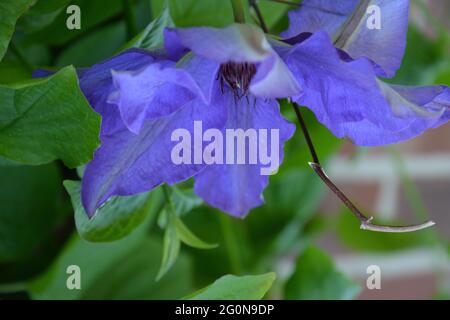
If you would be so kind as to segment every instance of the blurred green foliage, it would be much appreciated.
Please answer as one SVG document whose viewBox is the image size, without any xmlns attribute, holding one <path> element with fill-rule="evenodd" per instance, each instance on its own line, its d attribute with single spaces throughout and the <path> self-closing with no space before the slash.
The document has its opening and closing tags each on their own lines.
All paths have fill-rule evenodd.
<svg viewBox="0 0 450 320">
<path fill-rule="evenodd" d="M 317 215 L 326 189 L 309 167 L 310 156 L 303 138 L 298 134 L 286 144 L 284 162 L 278 174 L 272 177 L 264 196 L 267 204 L 252 211 L 245 220 L 234 219 L 204 204 L 191 191 L 189 181 L 178 188 L 170 188 L 167 195 L 160 189 L 141 195 L 114 199 L 101 208 L 93 220 L 88 220 L 80 204 L 79 182 L 66 181 L 65 186 L 70 196 L 64 192 L 63 181 L 77 179 L 76 174 L 53 160 L 62 159 L 70 166 L 86 164 L 97 144 L 98 119 L 88 115 L 86 102 L 81 95 L 71 67 L 63 69 L 55 77 L 63 75 L 69 79 L 60 89 L 62 98 L 44 94 L 39 113 L 52 112 L 54 124 L 41 124 L 37 116 L 28 120 L 36 124 L 33 136 L 42 139 L 33 148 L 43 148 L 43 140 L 50 143 L 53 139 L 44 134 L 56 126 L 64 126 L 89 135 L 74 135 L 70 140 L 71 145 L 78 143 L 80 149 L 64 149 L 65 136 L 42 158 L 24 144 L 37 141 L 23 134 L 23 127 L 3 137 L 14 138 L 15 152 L 5 148 L 5 139 L 0 142 L 0 165 L 0 294 L 18 290 L 28 291 L 34 299 L 145 299 L 214 298 L 259 299 L 265 297 L 295 299 L 352 299 L 359 293 L 359 287 L 336 269 L 330 257 L 311 245 L 324 230 L 335 230 L 341 243 L 355 250 L 384 252 L 420 246 L 429 243 L 424 233 L 408 235 L 381 235 L 360 231 L 354 218 L 345 212 L 335 221 Z M 175 25 L 180 27 L 196 25 L 225 26 L 233 21 L 229 1 L 218 0 L 132 0 L 137 27 L 141 32 L 130 40 L 122 0 L 38 0 L 30 10 L 25 9 L 36 1 L 3 0 L 0 5 L 0 58 L 5 55 L 0 64 L 0 108 L 21 109 L 22 104 L 5 105 L 5 94 L 15 95 L 27 89 L 27 98 L 42 86 L 51 85 L 56 91 L 61 84 L 51 80 L 32 81 L 28 64 L 55 70 L 65 66 L 86 67 L 105 59 L 125 48 L 134 47 L 152 48 L 161 46 L 163 27 Z M 450 68 L 447 38 L 428 39 L 413 25 L 408 33 L 408 44 L 404 65 L 393 82 L 409 84 L 439 82 L 450 84 Z M 324 162 L 337 150 L 341 142 L 316 121 L 312 113 L 305 109 L 304 114 L 319 155 Z M 287 25 L 287 5 L 260 1 L 261 9 L 272 31 L 279 32 Z M 67 30 L 65 7 L 76 3 L 82 9 L 82 30 Z M 79 265 L 82 271 L 82 290 L 66 289 L 67 269 L 69 265 Z M 56 113 L 66 109 L 47 109 L 56 101 L 67 100 L 77 111 L 61 120 Z M 297 260 L 293 272 L 285 278 L 267 272 L 278 271 L 281 259 Z M 282 100 L 282 112 L 294 123 L 295 117 L 287 102 Z M 8 17 L 4 20 L 4 7 L 8 6 Z M 20 162 L 36 166 L 16 166 Z M 11 40 L 15 46 L 6 51 Z M 77 97 L 62 96 L 70 92 Z M 28 119 L 21 117 L 16 125 Z M 2 112 L 0 123 L 5 119 Z M 4 130 L 0 127 L 0 138 Z"/>
</svg>

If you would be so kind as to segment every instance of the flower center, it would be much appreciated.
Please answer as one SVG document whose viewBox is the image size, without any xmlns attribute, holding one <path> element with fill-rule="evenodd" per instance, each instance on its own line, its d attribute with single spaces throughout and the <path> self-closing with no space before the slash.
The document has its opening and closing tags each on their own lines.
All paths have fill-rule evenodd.
<svg viewBox="0 0 450 320">
<path fill-rule="evenodd" d="M 241 98 L 247 95 L 250 84 L 252 79 L 256 73 L 256 66 L 251 63 L 239 63 L 229 62 L 221 65 L 219 70 L 218 79 L 220 79 L 220 83 L 222 92 L 224 92 L 224 87 L 225 83 L 229 86 L 234 93 L 237 98 Z"/>
</svg>

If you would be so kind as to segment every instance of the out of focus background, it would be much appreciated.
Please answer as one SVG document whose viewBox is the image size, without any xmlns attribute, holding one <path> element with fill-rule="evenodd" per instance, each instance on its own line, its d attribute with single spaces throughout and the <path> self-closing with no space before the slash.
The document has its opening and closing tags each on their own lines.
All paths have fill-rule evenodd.
<svg viewBox="0 0 450 320">
<path fill-rule="evenodd" d="M 0 159 L 0 298 L 51 299 L 178 299 L 212 283 L 226 274 L 241 276 L 275 272 L 278 276 L 265 297 L 277 299 L 450 299 L 450 124 L 431 130 L 414 140 L 383 148 L 356 148 L 351 142 L 338 140 L 319 124 L 311 113 L 304 111 L 313 139 L 329 175 L 363 212 L 375 217 L 375 222 L 391 224 L 416 224 L 432 218 L 437 227 L 411 234 L 382 234 L 359 230 L 359 223 L 328 190 L 307 165 L 310 157 L 302 136 L 299 132 L 287 143 L 285 160 L 278 175 L 273 176 L 265 193 L 266 205 L 252 211 L 245 220 L 234 219 L 201 203 L 191 191 L 192 182 L 180 185 L 173 196 L 183 209 L 179 217 L 193 233 L 205 241 L 219 244 L 218 248 L 205 250 L 183 245 L 174 265 L 159 281 L 154 281 L 170 247 L 164 237 L 166 224 L 162 218 L 165 206 L 161 190 L 151 192 L 142 213 L 139 227 L 126 237 L 123 227 L 112 230 L 124 235 L 115 239 L 103 231 L 101 235 L 71 208 L 76 203 L 77 185 L 63 187 L 62 180 L 79 180 L 82 170 L 68 170 L 59 161 L 38 167 L 13 165 Z M 168 24 L 163 13 L 165 0 L 41 0 L 18 20 L 12 41 L 13 45 L 0 64 L 0 85 L 7 85 L 30 78 L 30 68 L 48 68 L 56 70 L 64 66 L 87 67 L 113 55 L 156 18 L 154 25 L 172 25 L 183 26 L 202 25 L 225 26 L 233 21 L 229 2 L 222 0 L 168 0 L 172 22 Z M 402 68 L 393 83 L 412 85 L 450 84 L 450 0 L 412 0 L 407 50 Z M 296 7 L 260 0 L 261 10 L 272 30 L 277 33 L 286 27 L 288 10 Z M 75 3 L 81 8 L 82 27 L 79 31 L 66 29 L 67 6 Z M 70 264 L 80 266 L 83 277 L 81 290 L 67 290 L 67 268 Z M 381 273 L 381 289 L 371 289 L 366 286 L 371 265 L 377 267 Z M 294 122 L 294 116 L 288 107 L 282 104 L 284 115 Z"/>
</svg>

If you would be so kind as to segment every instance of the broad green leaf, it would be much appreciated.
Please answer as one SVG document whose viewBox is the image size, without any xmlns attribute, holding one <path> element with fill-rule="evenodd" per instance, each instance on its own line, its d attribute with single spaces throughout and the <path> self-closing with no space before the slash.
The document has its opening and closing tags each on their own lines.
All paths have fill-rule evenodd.
<svg viewBox="0 0 450 320">
<path fill-rule="evenodd" d="M 182 242 L 191 247 L 199 249 L 212 249 L 217 247 L 219 245 L 215 244 L 207 243 L 199 238 L 183 223 L 181 219 L 177 218 L 176 218 L 175 222 L 176 226 L 176 229 L 179 237 Z"/>
<path fill-rule="evenodd" d="M 197 300 L 259 300 L 264 297 L 271 287 L 276 277 L 275 273 L 266 273 L 268 274 L 259 275 L 241 276 L 227 275 L 222 277 L 207 287 L 196 292 L 184 298 L 186 299 Z"/>
<path fill-rule="evenodd" d="M 1 61 L 8 48 L 12 35 L 13 35 L 16 23 L 19 17 L 31 7 L 37 0 L 2 0 L 0 3 L 0 61 Z"/>
<path fill-rule="evenodd" d="M 336 269 L 330 257 L 320 250 L 311 246 L 305 250 L 298 258 L 294 272 L 286 284 L 284 289 L 286 299 L 305 300 L 346 300 L 355 298 L 360 290 L 359 286 L 354 283 L 348 278 Z"/>
<path fill-rule="evenodd" d="M 353 249 L 363 252 L 393 252 L 408 249 L 419 246 L 425 246 L 430 244 L 429 239 L 431 241 L 432 231 L 428 230 L 424 230 L 410 233 L 382 233 L 370 232 L 360 229 L 360 223 L 346 208 L 339 216 L 337 227 L 337 234 L 344 244 Z M 384 222 L 376 221 L 380 224 L 397 225 L 402 225 L 402 223 L 397 223 L 392 221 L 388 222 Z"/>
<path fill-rule="evenodd" d="M 93 242 L 106 242 L 121 239 L 129 234 L 139 226 L 150 213 L 157 203 L 161 201 L 157 190 L 151 193 L 144 193 L 133 196 L 121 197 L 114 197 L 108 201 L 105 205 L 98 209 L 93 218 L 89 219 L 82 205 L 80 192 L 81 190 L 81 183 L 77 181 L 64 181 L 64 185 L 71 197 L 72 203 L 75 213 L 75 221 L 78 232 L 83 239 Z"/>
<path fill-rule="evenodd" d="M 60 159 L 69 167 L 73 168 L 89 161 L 99 143 L 100 116 L 94 112 L 79 89 L 76 72 L 73 67 L 67 67 L 50 77 L 12 86 L 0 86 L 0 157 L 20 163 L 31 165 L 38 165 L 51 162 L 56 159 Z"/>
<path fill-rule="evenodd" d="M 164 235 L 163 247 L 162 260 L 160 268 L 157 276 L 156 277 L 156 281 L 159 281 L 172 267 L 175 263 L 178 257 L 180 250 L 180 239 L 177 232 L 175 221 L 174 222 L 175 217 L 171 217 L 166 227 Z"/>
<path fill-rule="evenodd" d="M 108 243 L 93 243 L 87 242 L 74 235 L 73 239 L 67 244 L 64 251 L 51 267 L 39 278 L 29 284 L 29 290 L 33 299 L 105 299 L 109 300 L 124 299 L 176 299 L 186 294 L 192 288 L 191 277 L 191 265 L 186 256 L 181 255 L 172 269 L 160 282 L 154 282 L 158 269 L 158 258 L 161 254 L 161 242 L 157 239 L 148 236 L 147 226 L 143 225 L 138 231 L 119 241 Z M 69 275 L 65 272 L 70 265 L 75 265 L 79 267 L 81 272 L 81 290 L 69 290 L 66 285 Z"/>
<path fill-rule="evenodd" d="M 163 37 L 164 29 L 168 27 L 173 27 L 174 23 L 170 15 L 168 8 L 167 8 L 162 11 L 158 17 L 154 20 L 140 33 L 134 38 L 125 45 L 124 49 L 135 47 L 135 48 L 152 49 L 159 48 L 163 46 Z"/>
<path fill-rule="evenodd" d="M 62 194 L 60 188 L 61 178 L 57 167 L 53 164 L 43 166 L 29 167 L 24 166 L 0 167 L 0 263 L 13 263 L 29 256 L 53 236 L 58 225 L 68 212 L 61 207 L 62 201 Z"/>
</svg>

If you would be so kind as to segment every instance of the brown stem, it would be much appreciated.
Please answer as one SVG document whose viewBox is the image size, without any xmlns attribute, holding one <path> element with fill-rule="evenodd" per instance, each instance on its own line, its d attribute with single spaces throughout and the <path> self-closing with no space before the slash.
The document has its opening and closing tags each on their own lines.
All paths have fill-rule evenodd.
<svg viewBox="0 0 450 320">
<path fill-rule="evenodd" d="M 309 164 L 311 167 L 321 179 L 328 187 L 344 204 L 360 222 L 360 228 L 363 230 L 367 230 L 379 232 L 402 233 L 418 231 L 435 225 L 434 221 L 428 221 L 422 224 L 407 226 L 386 226 L 374 224 L 372 223 L 373 217 L 368 217 L 363 214 L 351 201 L 329 178 L 321 166 L 310 135 L 305 122 L 301 113 L 299 105 L 295 103 L 291 103 L 295 112 L 308 146 L 310 152 L 313 159 Z"/>
</svg>

